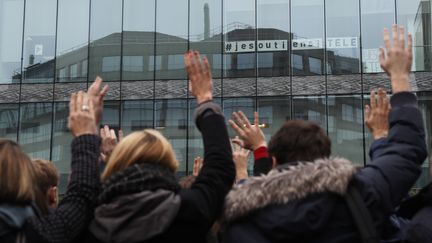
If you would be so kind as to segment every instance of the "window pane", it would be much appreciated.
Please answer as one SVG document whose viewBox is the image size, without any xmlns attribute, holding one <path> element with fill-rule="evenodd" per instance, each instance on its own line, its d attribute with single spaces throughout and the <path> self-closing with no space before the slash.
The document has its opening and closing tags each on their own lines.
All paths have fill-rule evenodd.
<svg viewBox="0 0 432 243">
<path fill-rule="evenodd" d="M 289 0 L 257 0 L 257 25 L 258 43 L 257 41 L 258 49 L 258 76 L 284 76 L 289 75 L 289 56 L 289 42 L 291 34 L 289 28 Z"/>
<path fill-rule="evenodd" d="M 0 137 L 2 138 L 9 139 L 15 141 L 17 140 L 18 118 L 18 104 L 1 104 L 0 107 Z"/>
<path fill-rule="evenodd" d="M 0 83 L 6 83 L 19 82 L 21 78 L 21 62 L 22 40 L 23 18 L 24 0 L 0 0 Z"/>
<path fill-rule="evenodd" d="M 321 96 L 301 96 L 299 97 L 293 97 L 293 119 L 299 119 L 311 121 L 320 124 L 325 131 L 327 126 L 326 123 L 326 101 L 325 97 Z"/>
<path fill-rule="evenodd" d="M 183 54 L 187 51 L 188 45 L 188 0 L 178 0 L 174 1 L 170 0 L 157 0 L 156 41 L 156 55 L 161 57 L 161 63 L 159 71 L 156 67 L 156 79 L 182 79 L 186 78 L 186 74 L 183 62 Z"/>
<path fill-rule="evenodd" d="M 125 135 L 129 134 L 133 131 L 137 131 L 142 130 L 148 128 L 153 128 L 153 100 L 142 100 L 138 101 L 123 101 L 122 125 L 122 129 Z"/>
<path fill-rule="evenodd" d="M 260 121 L 260 126 L 266 137 L 266 140 L 269 141 L 272 135 L 276 133 L 281 126 L 288 120 L 290 119 L 290 97 L 268 97 L 258 98 L 258 109 Z"/>
<path fill-rule="evenodd" d="M 328 96 L 328 133 L 332 143 L 332 155 L 339 156 L 346 158 L 359 165 L 364 165 L 363 140 L 363 112 L 361 95 L 357 96 Z"/>
<path fill-rule="evenodd" d="M 189 38 L 190 44 L 190 48 L 198 50 L 201 54 L 206 56 L 210 63 L 212 70 L 213 77 L 217 78 L 221 77 L 222 65 L 222 57 L 221 53 L 222 45 L 222 14 L 221 16 L 222 1 L 216 0 L 195 0 L 190 2 L 190 22 L 189 20 L 190 30 Z"/>
<path fill-rule="evenodd" d="M 154 54 L 155 22 L 155 0 L 124 0 L 123 41 L 123 80 L 152 80 L 154 77 Z"/>
<path fill-rule="evenodd" d="M 241 0 L 233 1 L 225 0 L 224 3 L 224 77 L 255 77 L 255 71 L 256 61 L 255 52 L 255 42 L 256 38 L 255 23 L 255 0 Z"/>
<path fill-rule="evenodd" d="M 55 45 L 56 21 L 56 12 L 57 0 L 27 0 L 26 2 L 24 36 L 23 71 L 23 82 L 31 83 L 44 82 L 52 82 L 54 78 L 54 67 Z"/>
<path fill-rule="evenodd" d="M 255 109 L 255 98 L 229 98 L 223 100 L 223 111 L 225 116 L 227 120 L 232 118 L 232 113 L 235 112 L 241 111 L 248 117 L 250 121 L 253 121 L 253 116 Z M 234 129 L 229 128 L 228 130 L 230 137 L 233 137 L 237 134 L 232 130 Z"/>
<path fill-rule="evenodd" d="M 70 173 L 71 155 L 71 143 L 73 138 L 67 127 L 69 111 L 68 107 L 68 103 L 64 102 L 60 103 L 55 103 L 54 112 L 53 142 L 52 155 L 52 161 L 55 165 L 60 175 L 60 180 L 59 193 L 61 194 L 65 193 L 68 182 L 68 177 Z"/>
<path fill-rule="evenodd" d="M 90 43 L 89 79 L 92 80 L 99 74 L 105 81 L 118 81 L 120 78 L 120 65 L 121 45 L 122 11 L 122 0 L 91 0 Z"/>
<path fill-rule="evenodd" d="M 326 71 L 329 74 L 344 74 L 359 73 L 359 55 L 360 51 L 359 36 L 359 4 L 358 0 L 334 0 L 326 2 L 326 35 L 327 61 L 331 69 Z"/>
<path fill-rule="evenodd" d="M 32 158 L 50 159 L 50 146 L 52 122 L 52 103 L 28 103 L 26 104 L 21 104 L 20 111 L 20 120 L 19 143 L 23 148 L 26 153 Z"/>
<path fill-rule="evenodd" d="M 176 157 L 179 162 L 178 176 L 183 176 L 186 172 L 187 155 L 186 151 L 187 147 L 187 122 L 188 118 L 187 113 L 187 100 L 162 100 L 156 101 L 155 120 L 155 129 L 162 133 L 169 141 L 173 147 Z"/>
<path fill-rule="evenodd" d="M 104 104 L 103 116 L 101 124 L 101 126 L 106 125 L 107 125 L 111 128 L 109 129 L 113 129 L 117 132 L 120 127 L 119 121 L 120 117 L 120 102 L 116 101 L 106 101 Z"/>
<path fill-rule="evenodd" d="M 369 73 L 382 72 L 379 61 L 379 49 L 383 44 L 383 28 L 390 28 L 394 22 L 395 18 L 395 11 L 394 0 L 361 0 L 361 12 L 362 14 L 361 19 L 362 41 L 362 52 L 363 72 Z"/>
<path fill-rule="evenodd" d="M 89 0 L 77 0 L 73 1 L 65 0 L 59 0 L 58 13 L 57 45 L 56 74 L 56 82 L 85 82 L 87 79 L 88 38 L 89 18 Z"/>
<path fill-rule="evenodd" d="M 292 81 L 293 94 L 318 94 L 325 93 L 325 77 L 323 76 L 325 67 L 324 54 L 324 0 L 311 0 L 307 1 L 299 0 L 291 0 L 291 26 L 292 38 L 291 42 L 292 54 L 292 58 L 291 71 L 293 76 Z M 317 64 L 316 60 L 321 60 L 321 67 L 319 68 L 315 66 Z M 314 59 L 313 63 L 311 68 L 310 61 Z M 318 69 L 322 72 L 317 73 Z M 314 74 L 314 77 L 309 76 Z M 309 77 L 302 77 L 306 75 Z"/>
<path fill-rule="evenodd" d="M 397 23 L 406 27 L 406 30 L 413 34 L 413 64 L 412 71 L 432 71 L 432 16 L 431 12 L 432 8 L 432 2 L 429 0 L 396 0 L 397 8 Z"/>
<path fill-rule="evenodd" d="M 426 92 L 424 93 L 417 93 L 419 101 L 419 108 L 423 116 L 425 123 L 425 128 L 426 144 L 430 145 L 432 141 L 431 135 L 432 133 L 432 92 Z M 431 168 L 429 162 L 431 159 L 430 154 L 429 154 L 422 166 L 422 174 L 416 183 L 415 187 L 419 188 L 424 186 L 430 182 L 431 174 Z"/>
</svg>

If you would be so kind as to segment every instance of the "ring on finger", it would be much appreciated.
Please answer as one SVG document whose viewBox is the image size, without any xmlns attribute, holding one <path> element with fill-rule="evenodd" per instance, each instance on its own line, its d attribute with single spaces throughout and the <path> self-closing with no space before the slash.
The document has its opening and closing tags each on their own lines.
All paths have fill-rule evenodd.
<svg viewBox="0 0 432 243">
<path fill-rule="evenodd" d="M 82 105 L 81 108 L 82 111 L 89 111 L 89 108 L 91 108 L 87 105 Z"/>
</svg>

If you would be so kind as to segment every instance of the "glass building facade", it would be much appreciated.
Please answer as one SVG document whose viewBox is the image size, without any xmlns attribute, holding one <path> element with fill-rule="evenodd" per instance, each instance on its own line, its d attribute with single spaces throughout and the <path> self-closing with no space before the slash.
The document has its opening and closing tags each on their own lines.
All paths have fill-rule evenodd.
<svg viewBox="0 0 432 243">
<path fill-rule="evenodd" d="M 417 93 L 426 124 L 427 145 L 431 146 L 432 122 L 432 33 L 431 0 L 107 0 L 0 0 L 0 137 L 18 141 L 30 156 L 52 160 L 60 171 L 63 187 L 69 173 L 71 136 L 67 129 L 68 101 L 70 93 L 86 88 L 98 74 L 111 86 L 105 104 L 103 123 L 115 129 L 122 128 L 127 134 L 134 130 L 154 127 L 171 140 L 181 165 L 179 174 L 191 172 L 194 157 L 202 154 L 203 147 L 200 135 L 193 122 L 193 111 L 196 105 L 188 90 L 188 84 L 182 56 L 189 49 L 199 50 L 211 63 L 214 79 L 215 101 L 221 104 L 227 117 L 234 111 L 242 110 L 251 117 L 255 110 L 259 111 L 267 140 L 287 119 L 306 119 L 320 123 L 331 138 L 333 154 L 343 156 L 360 165 L 368 163 L 368 148 L 372 140 L 363 124 L 363 107 L 367 102 L 370 89 L 380 87 L 390 90 L 389 81 L 379 66 L 378 49 L 382 44 L 382 31 L 384 27 L 390 28 L 393 23 L 404 25 L 414 38 L 414 56 L 411 79 L 413 89 Z M 429 178 L 429 157 L 423 166 L 424 170 L 418 185 L 424 184 Z"/>
</svg>

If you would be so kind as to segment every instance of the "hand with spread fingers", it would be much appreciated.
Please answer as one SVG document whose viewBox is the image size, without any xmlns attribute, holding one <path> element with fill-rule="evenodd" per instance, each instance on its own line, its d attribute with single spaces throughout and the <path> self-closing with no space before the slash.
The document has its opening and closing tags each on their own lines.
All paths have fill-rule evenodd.
<svg viewBox="0 0 432 243">
<path fill-rule="evenodd" d="M 413 42 L 411 34 L 408 34 L 408 43 L 406 48 L 405 45 L 405 29 L 401 26 L 393 25 L 392 30 L 392 44 L 391 42 L 389 33 L 387 29 L 384 29 L 384 34 L 385 52 L 384 48 L 380 48 L 380 63 L 382 68 L 389 76 L 391 80 L 392 88 L 393 93 L 396 93 L 406 91 L 411 91 L 409 80 L 409 74 L 411 69 L 413 56 L 412 53 L 412 44 Z"/>
<path fill-rule="evenodd" d="M 198 156 L 194 160 L 193 172 L 193 176 L 198 176 L 200 171 L 201 171 L 201 169 L 203 165 L 203 158 L 202 158 Z"/>
<path fill-rule="evenodd" d="M 77 93 L 72 93 L 71 98 L 69 105 L 69 110 L 68 127 L 74 137 L 78 137 L 82 135 L 90 134 L 95 135 L 97 134 L 97 125 L 95 119 L 95 112 L 93 102 L 86 93 L 80 91 Z"/>
<path fill-rule="evenodd" d="M 365 105 L 365 123 L 372 134 L 375 140 L 380 138 L 387 137 L 388 132 L 389 128 L 389 123 L 388 119 L 390 110 L 389 98 L 387 97 L 387 93 L 380 88 L 378 91 L 378 96 L 376 100 L 375 95 L 375 91 L 372 90 L 370 94 L 370 105 Z"/>
<path fill-rule="evenodd" d="M 232 143 L 233 149 L 233 159 L 235 164 L 236 170 L 236 180 L 237 182 L 248 178 L 248 173 L 247 169 L 248 163 L 250 156 L 250 150 L 242 148 L 242 147 L 235 143 Z"/>
<path fill-rule="evenodd" d="M 110 129 L 108 125 L 105 125 L 104 127 L 100 129 L 100 135 L 102 140 L 101 149 L 101 157 L 104 162 L 107 162 L 111 154 L 115 147 L 123 138 L 123 134 L 122 129 L 118 131 L 119 135 L 118 140 L 114 129 Z"/>
<path fill-rule="evenodd" d="M 254 125 L 251 125 L 248 119 L 245 114 L 241 111 L 235 112 L 233 114 L 234 121 L 230 119 L 229 122 L 230 125 L 235 131 L 243 142 L 244 144 L 244 148 L 252 150 L 255 150 L 262 146 L 268 147 L 267 145 L 264 134 L 259 126 L 259 117 L 258 112 L 254 112 Z"/>
<path fill-rule="evenodd" d="M 205 56 L 202 61 L 198 51 L 189 51 L 184 55 L 185 66 L 190 80 L 189 85 L 189 90 L 192 94 L 192 95 L 196 97 L 198 105 L 199 104 L 213 99 L 213 84 L 210 66 L 208 61 Z"/>
<path fill-rule="evenodd" d="M 106 84 L 101 90 L 103 80 L 98 75 L 95 80 L 92 84 L 88 89 L 88 93 L 89 99 L 91 99 L 93 103 L 94 107 L 96 124 L 100 124 L 101 119 L 102 120 L 104 97 L 108 91 L 109 87 Z"/>
</svg>

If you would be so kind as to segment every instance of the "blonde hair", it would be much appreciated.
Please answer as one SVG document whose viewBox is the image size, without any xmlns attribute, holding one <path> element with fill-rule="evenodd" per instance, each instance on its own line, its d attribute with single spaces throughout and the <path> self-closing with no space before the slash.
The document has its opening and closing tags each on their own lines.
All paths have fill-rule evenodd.
<svg viewBox="0 0 432 243">
<path fill-rule="evenodd" d="M 127 136 L 116 146 L 109 159 L 101 178 L 103 182 L 116 172 L 123 170 L 134 164 L 149 163 L 159 164 L 164 166 L 174 173 L 178 170 L 178 162 L 171 145 L 163 135 L 157 131 L 152 129 L 144 129 L 146 130 L 134 132 Z"/>
<path fill-rule="evenodd" d="M 34 168 L 29 157 L 25 154 L 17 143 L 9 140 L 0 139 L 0 201 L 5 202 L 23 204 L 30 203 L 34 198 Z"/>
</svg>

